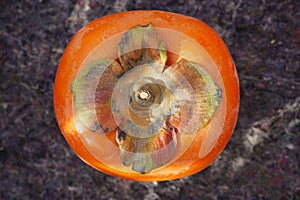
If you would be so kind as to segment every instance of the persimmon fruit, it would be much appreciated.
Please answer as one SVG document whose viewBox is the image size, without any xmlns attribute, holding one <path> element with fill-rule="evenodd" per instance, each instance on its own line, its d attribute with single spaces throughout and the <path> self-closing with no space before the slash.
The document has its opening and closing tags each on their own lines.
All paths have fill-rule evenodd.
<svg viewBox="0 0 300 200">
<path fill-rule="evenodd" d="M 233 60 L 225 44 L 214 30 L 198 19 L 178 14 L 163 11 L 147 10 L 138 10 L 113 14 L 99 18 L 91 22 L 78 31 L 65 49 L 57 71 L 54 88 L 54 107 L 57 121 L 63 135 L 75 153 L 86 163 L 96 169 L 107 174 L 127 179 L 142 181 L 158 181 L 171 180 L 194 174 L 208 167 L 219 155 L 228 143 L 237 121 L 239 104 L 239 85 L 237 73 Z"/>
</svg>

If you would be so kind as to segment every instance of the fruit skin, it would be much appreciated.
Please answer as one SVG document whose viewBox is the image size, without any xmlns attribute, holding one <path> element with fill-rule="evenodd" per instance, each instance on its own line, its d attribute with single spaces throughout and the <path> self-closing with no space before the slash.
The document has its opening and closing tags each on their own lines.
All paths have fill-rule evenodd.
<svg viewBox="0 0 300 200">
<path fill-rule="evenodd" d="M 238 115 L 239 101 L 239 83 L 236 69 L 233 60 L 226 46 L 222 40 L 214 30 L 204 23 L 194 18 L 178 14 L 163 11 L 149 10 L 139 10 L 112 14 L 95 20 L 84 27 L 74 36 L 66 48 L 57 71 L 54 88 L 54 108 L 58 124 L 64 136 L 71 147 L 80 158 L 93 167 L 105 173 L 123 178 L 140 181 L 160 181 L 176 179 L 196 173 L 202 170 L 208 166 L 215 160 L 225 147 L 229 140 L 234 129 Z M 79 67 L 89 53 L 99 44 L 114 35 L 128 30 L 137 24 L 146 25 L 150 22 L 157 28 L 165 28 L 180 32 L 195 40 L 198 43 L 203 46 L 216 65 L 221 75 L 224 88 L 223 93 L 226 98 L 225 101 L 226 112 L 225 121 L 220 135 L 216 144 L 210 152 L 205 157 L 200 159 L 198 155 L 199 147 L 202 143 L 203 137 L 198 133 L 190 147 L 174 162 L 170 164 L 146 174 L 140 174 L 133 172 L 118 171 L 98 161 L 85 147 L 78 134 L 73 116 L 73 96 L 70 87 L 79 70 Z"/>
</svg>

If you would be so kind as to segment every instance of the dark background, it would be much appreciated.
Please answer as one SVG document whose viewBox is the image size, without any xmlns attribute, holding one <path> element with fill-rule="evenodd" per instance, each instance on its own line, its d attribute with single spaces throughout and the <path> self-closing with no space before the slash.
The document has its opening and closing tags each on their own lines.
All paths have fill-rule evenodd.
<svg viewBox="0 0 300 200">
<path fill-rule="evenodd" d="M 194 0 L 180 1 L 162 0 L 154 1 L 132 0 L 116 1 L 106 0 L 102 1 L 90 0 L 71 1 L 63 0 L 24 0 L 20 1 L 8 0 L 0 0 L 0 165 L 0 199 L 175 199 L 300 199 L 300 67 L 300 4 L 298 0 L 248 0 L 221 1 L 214 0 L 198 1 Z M 218 32 L 228 46 L 235 61 L 240 79 L 241 95 L 241 102 L 239 118 L 235 131 L 228 145 L 221 155 L 209 168 L 195 175 L 178 180 L 154 183 L 142 183 L 115 178 L 96 171 L 81 161 L 72 151 L 60 133 L 54 115 L 52 98 L 55 73 L 64 49 L 73 35 L 88 22 L 107 14 L 135 9 L 160 9 L 185 14 L 199 19 L 207 23 Z"/>
</svg>

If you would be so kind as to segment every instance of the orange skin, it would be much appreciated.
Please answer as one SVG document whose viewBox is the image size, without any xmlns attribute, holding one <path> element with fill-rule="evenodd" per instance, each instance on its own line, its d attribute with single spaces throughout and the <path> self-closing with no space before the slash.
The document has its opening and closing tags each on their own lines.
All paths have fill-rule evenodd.
<svg viewBox="0 0 300 200">
<path fill-rule="evenodd" d="M 138 181 L 158 181 L 171 180 L 194 174 L 202 170 L 211 164 L 219 155 L 223 150 L 228 142 L 234 129 L 238 115 L 239 99 L 239 85 L 238 78 L 234 63 L 230 54 L 224 43 L 214 30 L 202 22 L 196 19 L 178 14 L 160 11 L 132 11 L 114 14 L 97 19 L 93 21 L 81 29 L 73 38 L 65 50 L 59 66 L 57 72 L 54 89 L 54 106 L 57 119 L 60 128 L 64 136 L 71 147 L 79 157 L 91 166 L 102 172 L 115 176 Z M 199 159 L 198 152 L 203 140 L 203 135 L 197 134 L 193 142 L 183 154 L 174 162 L 145 174 L 140 174 L 131 170 L 126 171 L 119 171 L 108 166 L 102 163 L 93 156 L 86 148 L 78 135 L 73 117 L 73 95 L 69 88 L 75 78 L 82 63 L 89 53 L 98 45 L 111 36 L 128 30 L 137 24 L 146 25 L 150 22 L 156 27 L 171 29 L 182 33 L 193 39 L 198 43 L 204 47 L 209 55 L 215 63 L 221 76 L 223 85 L 223 93 L 226 98 L 225 103 L 226 109 L 226 113 L 224 125 L 215 145 L 209 153 L 203 158 Z M 108 133 L 107 137 L 114 141 L 114 133 Z"/>
</svg>

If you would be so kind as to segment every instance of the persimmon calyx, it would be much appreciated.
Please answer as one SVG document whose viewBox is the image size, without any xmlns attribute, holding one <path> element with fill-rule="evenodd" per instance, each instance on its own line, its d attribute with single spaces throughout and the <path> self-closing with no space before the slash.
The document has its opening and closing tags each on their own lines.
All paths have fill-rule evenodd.
<svg viewBox="0 0 300 200">
<path fill-rule="evenodd" d="M 132 170 L 141 173 L 147 173 L 168 163 L 173 159 L 177 151 L 181 134 L 197 134 L 198 130 L 206 125 L 212 117 L 222 97 L 222 91 L 217 87 L 209 74 L 199 65 L 187 60 L 178 62 L 168 67 L 164 66 L 167 60 L 166 45 L 150 23 L 146 26 L 136 26 L 124 33 L 118 46 L 119 63 L 113 59 L 105 58 L 85 66 L 74 80 L 71 89 L 73 93 L 77 117 L 86 128 L 95 133 L 105 133 L 113 131 L 116 133 L 116 140 L 120 150 L 120 161 L 126 166 L 131 166 Z"/>
</svg>

